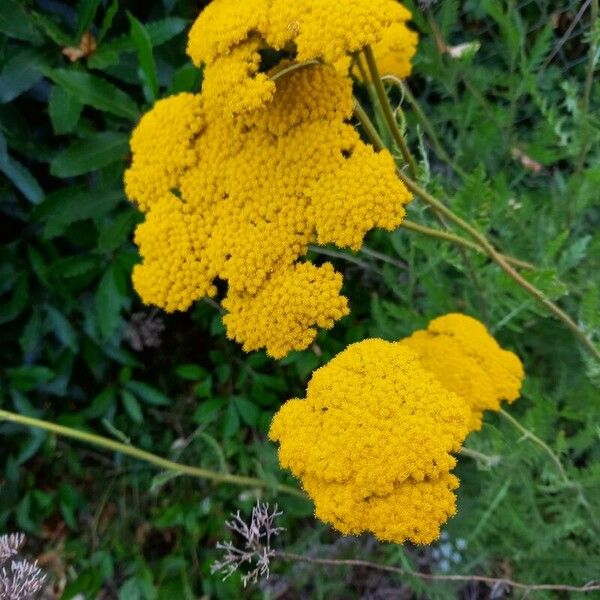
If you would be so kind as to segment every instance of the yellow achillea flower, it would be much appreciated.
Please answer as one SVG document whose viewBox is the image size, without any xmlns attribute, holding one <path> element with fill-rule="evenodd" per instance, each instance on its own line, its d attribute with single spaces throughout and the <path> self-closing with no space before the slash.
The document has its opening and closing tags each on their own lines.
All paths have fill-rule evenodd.
<svg viewBox="0 0 600 600">
<path fill-rule="evenodd" d="M 446 388 L 461 396 L 471 408 L 470 430 L 477 430 L 481 428 L 483 411 L 488 410 L 498 411 L 502 400 L 512 402 L 518 398 L 524 375 L 522 363 L 514 353 L 502 349 L 486 329 L 484 325 L 474 318 L 459 313 L 452 313 L 432 320 L 426 330 L 420 330 L 400 342 L 417 352 L 424 366 L 431 371 Z"/>
<path fill-rule="evenodd" d="M 233 114 L 268 100 L 273 91 L 273 84 L 259 72 L 260 62 L 258 50 L 267 48 L 288 53 L 297 62 L 316 60 L 335 65 L 344 72 L 348 67 L 347 55 L 391 37 L 393 41 L 385 42 L 385 54 L 389 51 L 395 54 L 395 60 L 403 62 L 403 77 L 410 71 L 409 62 L 415 50 L 416 36 L 405 24 L 412 16 L 405 7 L 394 0 L 354 0 L 350 3 L 327 0 L 244 0 L 213 0 L 198 17 L 190 31 L 187 52 L 197 66 L 205 65 L 206 73 L 211 82 L 211 95 L 234 98 L 231 103 L 222 106 Z M 231 58 L 236 54 L 243 55 L 240 60 Z M 220 76 L 212 78 L 213 72 L 217 72 Z M 236 80 L 240 85 L 231 85 Z"/>
<path fill-rule="evenodd" d="M 418 40 L 418 35 L 414 32 L 408 29 L 401 23 L 393 23 L 385 32 L 380 42 L 373 46 L 373 51 L 379 71 L 383 75 L 393 75 L 401 79 L 408 77 L 412 70 L 411 60 L 415 54 Z"/>
<path fill-rule="evenodd" d="M 270 355 L 278 359 L 294 349 L 305 349 L 316 336 L 315 326 L 329 328 L 348 311 L 346 299 L 340 295 L 341 278 L 329 264 L 318 268 L 299 261 L 312 242 L 359 249 L 368 230 L 379 226 L 391 230 L 400 225 L 410 194 L 395 174 L 394 160 L 388 152 L 376 152 L 364 143 L 348 121 L 353 109 L 352 82 L 329 66 L 310 65 L 268 81 L 274 86 L 269 99 L 251 100 L 244 106 L 238 105 L 240 116 L 231 118 L 219 112 L 222 101 L 209 81 L 219 73 L 207 71 L 202 95 L 182 94 L 161 101 L 141 120 L 132 137 L 133 162 L 125 177 L 127 194 L 147 216 L 134 235 L 143 261 L 134 268 L 133 284 L 144 301 L 170 310 L 186 310 L 195 300 L 216 294 L 215 279 L 227 282 L 228 294 L 222 305 L 230 312 L 225 318 L 228 335 L 242 343 L 247 351 L 265 347 Z M 255 52 L 256 46 L 238 47 L 244 61 Z"/>
<path fill-rule="evenodd" d="M 371 530 L 379 539 L 401 543 L 408 540 L 418 543 L 430 543 L 439 536 L 440 527 L 455 511 L 455 490 L 459 480 L 450 473 L 457 461 L 452 454 L 459 450 L 468 432 L 469 407 L 459 396 L 443 387 L 433 375 L 423 367 L 417 354 L 402 344 L 370 339 L 350 346 L 313 374 L 307 389 L 306 399 L 292 399 L 283 405 L 273 419 L 268 437 L 280 444 L 279 459 L 282 466 L 291 469 L 315 503 L 315 515 L 347 535 Z"/>
</svg>

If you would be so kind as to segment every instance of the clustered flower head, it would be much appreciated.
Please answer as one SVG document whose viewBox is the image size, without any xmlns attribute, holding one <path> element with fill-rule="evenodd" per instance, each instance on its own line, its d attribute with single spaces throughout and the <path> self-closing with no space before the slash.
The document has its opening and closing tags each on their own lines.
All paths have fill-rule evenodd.
<svg viewBox="0 0 600 600">
<path fill-rule="evenodd" d="M 125 177 L 126 193 L 146 216 L 134 235 L 143 261 L 133 271 L 133 283 L 144 302 L 172 311 L 188 309 L 195 300 L 216 296 L 218 280 L 226 283 L 227 292 L 222 304 L 228 313 L 223 317 L 228 336 L 240 342 L 246 351 L 264 348 L 276 359 L 311 345 L 318 327 L 329 328 L 348 312 L 347 299 L 341 295 L 342 278 L 329 263 L 319 266 L 302 260 L 311 244 L 330 244 L 358 250 L 367 232 L 376 227 L 392 230 L 401 223 L 410 194 L 396 175 L 393 158 L 387 151 L 377 152 L 363 142 L 350 122 L 353 112 L 352 80 L 340 65 L 343 58 L 368 44 L 381 42 L 386 29 L 410 33 L 405 24 L 411 14 L 394 0 L 359 0 L 348 5 L 314 0 L 293 3 L 276 0 L 215 0 L 201 14 L 190 31 L 188 52 L 196 64 L 205 68 L 201 94 L 184 93 L 159 101 L 141 120 L 131 139 L 133 162 Z M 278 53 L 278 63 L 265 70 L 262 61 L 268 53 Z M 406 42 L 405 63 L 409 62 L 415 47 Z M 317 64 L 299 65 L 299 61 L 318 60 Z"/>
<path fill-rule="evenodd" d="M 469 317 L 452 314 L 432 321 L 431 331 L 461 331 L 454 336 L 456 345 L 431 348 L 422 361 L 420 347 L 413 349 L 408 341 L 389 342 L 374 338 L 353 344 L 315 372 L 308 385 L 305 399 L 291 399 L 282 406 L 273 419 L 268 437 L 279 443 L 279 462 L 301 479 L 304 488 L 315 503 L 315 515 L 347 535 L 370 531 L 383 541 L 429 543 L 439 536 L 440 528 L 455 511 L 455 493 L 460 481 L 451 472 L 457 462 L 454 456 L 470 431 L 480 426 L 482 404 L 477 400 L 478 388 L 464 381 L 472 376 L 473 370 L 459 372 L 463 364 L 478 360 L 480 381 L 485 376 L 499 380 L 494 392 L 501 397 L 517 394 L 523 374 L 517 357 L 500 349 L 481 324 Z M 448 386 L 443 375 L 446 366 L 457 370 Z M 498 367 L 501 358 L 513 365 L 513 370 Z M 488 402 L 485 408 L 499 408 L 499 403 Z"/>
<path fill-rule="evenodd" d="M 482 424 L 483 412 L 487 410 L 499 411 L 501 400 L 512 402 L 518 399 L 524 375 L 523 367 L 520 360 L 514 353 L 501 348 L 482 323 L 471 317 L 456 313 L 451 313 L 431 321 L 427 329 L 416 332 L 400 342 L 417 352 L 423 365 L 435 375 L 444 387 L 461 396 L 471 408 L 470 430 L 479 430 Z"/>
</svg>

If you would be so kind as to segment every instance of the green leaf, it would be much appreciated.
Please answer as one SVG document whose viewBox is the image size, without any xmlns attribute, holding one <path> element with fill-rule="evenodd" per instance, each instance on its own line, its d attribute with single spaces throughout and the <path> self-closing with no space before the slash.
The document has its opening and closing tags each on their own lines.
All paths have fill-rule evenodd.
<svg viewBox="0 0 600 600">
<path fill-rule="evenodd" d="M 10 58 L 0 73 L 0 104 L 9 102 L 34 86 L 43 76 L 42 69 L 45 62 L 42 54 L 34 48 L 29 47 L 23 49 Z"/>
<path fill-rule="evenodd" d="M 197 92 L 200 88 L 202 77 L 201 71 L 196 66 L 189 62 L 178 69 L 174 74 L 172 78 L 172 82 L 169 88 L 169 94 L 175 94 L 183 92 Z"/>
<path fill-rule="evenodd" d="M 188 21 L 184 19 L 176 17 L 169 17 L 162 20 L 148 23 L 144 26 L 149 36 L 152 47 L 157 47 L 168 41 L 183 31 L 188 25 Z M 102 47 L 102 51 L 119 52 L 129 51 L 131 52 L 136 50 L 136 46 L 135 42 L 130 35 L 125 35 L 111 41 L 106 42 Z"/>
<path fill-rule="evenodd" d="M 75 330 L 63 313 L 51 306 L 46 306 L 46 313 L 48 325 L 60 342 L 74 352 L 78 350 L 77 335 Z"/>
<path fill-rule="evenodd" d="M 59 235 L 72 223 L 82 220 L 100 217 L 114 208 L 123 198 L 122 189 L 90 190 L 84 188 L 76 187 L 74 188 L 65 188 L 48 195 L 45 200 L 35 211 L 34 218 L 45 221 L 44 235 L 49 238 Z"/>
<path fill-rule="evenodd" d="M 49 367 L 31 365 L 13 368 L 7 371 L 10 382 L 15 388 L 21 391 L 29 391 L 34 389 L 40 385 L 49 381 L 54 377 L 54 373 Z"/>
<path fill-rule="evenodd" d="M 111 4 L 105 13 L 100 30 L 97 36 L 97 43 L 100 44 L 104 38 L 111 27 L 115 16 L 118 10 L 119 4 L 118 0 L 112 0 Z"/>
<path fill-rule="evenodd" d="M 135 394 L 143 401 L 148 404 L 155 406 L 168 406 L 172 404 L 172 401 L 164 394 L 152 386 L 142 382 L 131 380 L 126 383 L 126 388 Z"/>
<path fill-rule="evenodd" d="M 240 419 L 238 411 L 235 405 L 232 401 L 228 407 L 224 418 L 223 425 L 223 437 L 230 437 L 234 435 L 239 429 L 240 425 Z"/>
<path fill-rule="evenodd" d="M 245 423 L 251 427 L 256 427 L 260 413 L 260 409 L 250 401 L 241 397 L 235 397 L 233 400 L 238 411 Z"/>
<path fill-rule="evenodd" d="M 25 272 L 19 276 L 12 292 L 11 298 L 6 302 L 0 304 L 0 325 L 12 321 L 18 317 L 28 305 L 30 301 L 29 294 L 29 281 Z"/>
<path fill-rule="evenodd" d="M 223 398 L 211 398 L 201 403 L 196 410 L 193 417 L 194 422 L 200 425 L 205 425 L 214 420 L 223 406 Z"/>
<path fill-rule="evenodd" d="M 122 133 L 107 131 L 108 132 L 97 133 L 85 139 L 77 140 L 55 158 L 51 163 L 50 170 L 52 175 L 63 178 L 75 176 L 99 169 L 124 158 L 128 151 L 129 139 L 127 135 Z"/>
<path fill-rule="evenodd" d="M 147 99 L 152 105 L 158 96 L 158 82 L 156 68 L 152 48 L 152 43 L 149 34 L 145 28 L 132 14 L 128 12 L 128 16 L 130 25 L 131 36 L 135 43 L 146 94 Z"/>
<path fill-rule="evenodd" d="M 197 381 L 205 377 L 206 377 L 207 373 L 205 369 L 198 365 L 194 364 L 185 364 L 177 367 L 175 370 L 176 375 L 180 378 L 193 381 Z"/>
<path fill-rule="evenodd" d="M 56 134 L 64 134 L 72 132 L 76 127 L 80 119 L 83 106 L 74 96 L 68 93 L 61 87 L 54 85 L 49 97 L 48 110 L 53 129 Z"/>
<path fill-rule="evenodd" d="M 140 406 L 136 398 L 132 394 L 125 390 L 121 390 L 121 396 L 123 403 L 125 409 L 128 414 L 135 423 L 140 424 L 144 422 L 142 411 Z"/>
<path fill-rule="evenodd" d="M 63 88 L 66 92 L 74 96 L 82 103 L 103 111 L 135 121 L 139 118 L 139 111 L 138 107 L 131 97 L 114 85 L 99 77 L 84 72 L 71 69 L 48 69 L 44 72 L 52 81 Z"/>
<path fill-rule="evenodd" d="M 121 321 L 120 313 L 122 305 L 122 299 L 117 284 L 115 272 L 115 267 L 111 266 L 106 272 L 102 278 L 99 285 L 95 300 L 96 316 L 96 320 L 101 337 L 107 339 L 113 336 L 118 328 Z"/>
<path fill-rule="evenodd" d="M 137 224 L 141 222 L 143 218 L 141 214 L 136 209 L 128 209 L 117 216 L 111 224 L 101 231 L 98 241 L 97 248 L 100 253 L 109 253 L 114 251 L 124 244 L 131 234 Z"/>
<path fill-rule="evenodd" d="M 0 3 L 0 31 L 7 36 L 36 44 L 42 43 L 43 39 L 32 24 L 28 16 L 22 1 L 10 0 L 3 0 Z"/>
<path fill-rule="evenodd" d="M 101 0 L 80 0 L 78 8 L 78 25 L 75 40 L 79 41 L 85 32 L 89 30 L 94 20 L 100 1 Z"/>
<path fill-rule="evenodd" d="M 27 168 L 18 161 L 10 156 L 6 156 L 3 162 L 0 157 L 0 170 L 27 199 L 33 204 L 39 204 L 44 197 L 44 192 L 34 176 Z"/>
</svg>

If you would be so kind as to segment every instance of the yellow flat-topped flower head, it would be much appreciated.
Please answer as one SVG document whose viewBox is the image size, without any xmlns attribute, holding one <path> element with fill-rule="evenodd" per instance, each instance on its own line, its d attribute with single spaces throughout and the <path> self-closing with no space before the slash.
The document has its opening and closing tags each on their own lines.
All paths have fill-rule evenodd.
<svg viewBox="0 0 600 600">
<path fill-rule="evenodd" d="M 251 111 L 247 104 L 236 118 L 217 118 L 223 98 L 210 86 L 199 95 L 183 94 L 159 102 L 141 121 L 132 138 L 133 162 L 126 175 L 126 193 L 146 212 L 146 219 L 138 228 L 135 238 L 143 261 L 134 269 L 133 284 L 144 301 L 170 310 L 186 310 L 195 300 L 215 295 L 217 278 L 228 284 L 223 306 L 229 312 L 224 320 L 229 337 L 240 342 L 247 351 L 265 348 L 271 356 L 281 358 L 292 350 L 301 350 L 312 344 L 318 328 L 329 328 L 348 311 L 347 300 L 341 295 L 342 277 L 329 265 L 318 267 L 301 261 L 313 242 L 358 249 L 369 230 L 378 227 L 392 230 L 401 223 L 410 194 L 396 175 L 393 158 L 386 152 L 377 153 L 362 142 L 354 127 L 347 122 L 353 111 L 352 81 L 331 67 L 317 64 L 306 66 L 269 81 L 273 88 L 264 107 L 260 98 Z"/>
<path fill-rule="evenodd" d="M 371 530 L 379 539 L 399 543 L 410 540 L 416 543 L 429 543 L 438 537 L 441 525 L 455 512 L 455 497 L 453 491 L 458 485 L 458 479 L 450 473 L 456 463 L 453 453 L 458 451 L 468 432 L 469 408 L 461 398 L 441 385 L 433 375 L 422 366 L 416 353 L 400 344 L 371 339 L 350 346 L 314 373 L 307 389 L 306 399 L 293 399 L 284 404 L 273 419 L 269 437 L 279 443 L 279 459 L 282 466 L 291 469 L 315 503 L 315 515 L 344 533 L 355 534 Z"/>
</svg>

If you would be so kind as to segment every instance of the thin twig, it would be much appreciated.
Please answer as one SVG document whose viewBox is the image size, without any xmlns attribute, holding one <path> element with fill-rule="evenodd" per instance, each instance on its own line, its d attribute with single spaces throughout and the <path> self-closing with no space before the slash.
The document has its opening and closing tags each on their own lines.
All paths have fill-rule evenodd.
<svg viewBox="0 0 600 600">
<path fill-rule="evenodd" d="M 600 583 L 592 582 L 580 587 L 562 584 L 529 584 L 505 578 L 497 578 L 474 575 L 439 575 L 407 570 L 399 567 L 390 566 L 369 561 L 354 559 L 337 559 L 317 558 L 285 552 L 276 551 L 273 557 L 288 561 L 309 563 L 318 565 L 359 567 L 394 573 L 405 576 L 412 576 L 425 581 L 456 582 L 479 582 L 491 585 L 503 585 L 527 591 L 561 591 L 579 593 L 587 593 L 600 590 Z"/>
<path fill-rule="evenodd" d="M 306 499 L 305 494 L 299 489 L 283 484 L 273 484 L 258 478 L 222 473 L 206 469 L 181 464 L 156 455 L 133 446 L 127 445 L 105 437 L 39 419 L 17 414 L 0 409 L 0 421 L 6 421 L 51 432 L 58 435 L 85 442 L 133 457 L 165 470 L 202 479 L 245 487 L 266 488 L 274 487 L 277 491 Z"/>
</svg>

